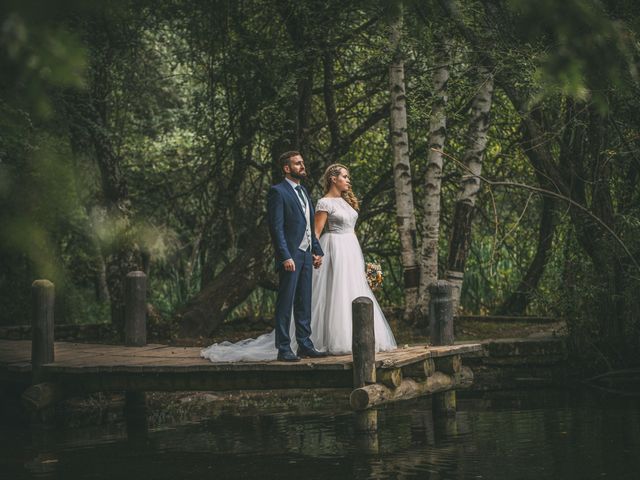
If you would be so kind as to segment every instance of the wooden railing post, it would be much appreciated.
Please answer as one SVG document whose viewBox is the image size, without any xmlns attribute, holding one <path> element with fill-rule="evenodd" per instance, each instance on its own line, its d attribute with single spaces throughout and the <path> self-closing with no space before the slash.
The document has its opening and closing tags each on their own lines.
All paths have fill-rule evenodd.
<svg viewBox="0 0 640 480">
<path fill-rule="evenodd" d="M 32 343 L 31 352 L 32 374 L 32 384 L 36 384 L 41 382 L 43 378 L 41 369 L 42 365 L 54 362 L 54 311 L 55 293 L 54 284 L 48 280 L 41 279 L 33 282 L 32 287 Z"/>
<path fill-rule="evenodd" d="M 375 354 L 375 337 L 373 313 L 373 304 L 372 300 L 366 297 L 359 297 L 352 301 L 352 320 L 353 324 L 352 335 L 353 377 L 354 388 L 359 388 L 372 383 L 376 383 Z"/>
<path fill-rule="evenodd" d="M 146 322 L 146 298 L 147 282 L 146 275 L 140 271 L 134 271 L 127 274 L 125 288 L 125 345 L 130 346 L 145 346 L 147 341 Z"/>
<path fill-rule="evenodd" d="M 457 314 L 460 304 L 461 292 L 463 281 L 464 273 L 455 271 L 447 270 L 445 273 L 445 278 L 451 287 L 452 291 L 452 308 L 455 316 Z"/>
<path fill-rule="evenodd" d="M 132 271 L 127 274 L 125 285 L 125 346 L 144 346 L 147 342 L 146 319 L 146 309 L 147 277 L 143 271 Z M 124 412 L 129 440 L 147 437 L 146 393 L 142 391 L 125 391 L 125 400 Z"/>
<path fill-rule="evenodd" d="M 432 345 L 452 345 L 454 341 L 453 316 L 453 302 L 452 297 L 453 289 L 449 283 L 445 281 L 440 280 L 430 285 L 429 284 L 430 302 L 429 308 L 430 328 L 430 339 Z"/>
<path fill-rule="evenodd" d="M 446 281 L 439 280 L 429 286 L 430 300 L 429 310 L 430 326 L 430 336 L 431 344 L 435 346 L 450 345 L 454 344 L 454 327 L 453 318 L 454 312 L 453 297 L 453 287 Z M 443 392 L 434 394 L 433 399 L 434 414 L 450 416 L 455 415 L 456 409 L 456 394 L 455 389 Z"/>
<path fill-rule="evenodd" d="M 354 390 L 376 382 L 375 349 L 375 336 L 373 310 L 373 301 L 367 297 L 359 297 L 352 301 L 352 345 L 353 367 L 353 382 Z M 373 409 L 354 412 L 356 430 L 360 432 L 373 432 L 377 430 L 377 410 Z"/>
</svg>

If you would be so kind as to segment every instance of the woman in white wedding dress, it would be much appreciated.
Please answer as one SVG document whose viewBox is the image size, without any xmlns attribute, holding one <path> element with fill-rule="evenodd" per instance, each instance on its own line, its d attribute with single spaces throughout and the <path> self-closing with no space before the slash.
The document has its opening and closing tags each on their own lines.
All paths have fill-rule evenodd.
<svg viewBox="0 0 640 480">
<path fill-rule="evenodd" d="M 312 339 L 317 348 L 336 354 L 351 352 L 352 332 L 352 301 L 361 295 L 373 299 L 376 351 L 392 350 L 396 347 L 395 339 L 380 307 L 368 284 L 365 272 L 365 261 L 354 229 L 358 218 L 358 202 L 351 189 L 348 170 L 344 165 L 335 164 L 328 167 L 323 177 L 325 196 L 318 201 L 315 218 L 315 229 L 324 253 L 322 266 L 313 272 L 312 312 L 311 319 Z"/>
<path fill-rule="evenodd" d="M 376 352 L 396 349 L 396 343 L 392 332 L 379 305 L 368 284 L 363 254 L 354 230 L 358 216 L 358 202 L 351 189 L 348 170 L 344 165 L 335 164 L 328 167 L 323 176 L 324 197 L 319 200 L 316 207 L 315 224 L 316 235 L 319 239 L 324 255 L 321 267 L 313 271 L 311 323 L 311 339 L 317 350 L 338 354 L 351 353 L 352 331 L 352 321 L 351 306 L 354 299 L 361 296 L 371 298 L 373 302 Z M 201 356 L 215 362 L 254 361 L 275 360 L 277 354 L 273 331 L 254 339 L 246 339 L 235 343 L 225 342 L 214 344 L 201 351 Z M 292 319 L 291 326 L 292 349 L 296 352 L 294 323 Z"/>
</svg>

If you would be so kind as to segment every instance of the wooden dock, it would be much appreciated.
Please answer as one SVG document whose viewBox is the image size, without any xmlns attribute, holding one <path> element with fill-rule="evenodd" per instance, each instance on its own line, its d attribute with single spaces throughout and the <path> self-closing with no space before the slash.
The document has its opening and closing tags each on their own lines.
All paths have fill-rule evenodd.
<svg viewBox="0 0 640 480">
<path fill-rule="evenodd" d="M 352 301 L 352 355 L 332 356 L 304 360 L 296 363 L 275 361 L 215 363 L 200 357 L 200 347 L 181 347 L 165 345 L 147 345 L 146 340 L 146 275 L 142 272 L 130 272 L 126 278 L 124 345 L 114 345 L 54 342 L 54 285 L 47 280 L 36 280 L 32 286 L 32 341 L 0 340 L 0 381 L 18 383 L 26 387 L 21 398 L 27 411 L 44 413 L 64 398 L 96 392 L 124 391 L 131 411 L 144 408 L 144 391 L 208 391 L 305 388 L 309 389 L 330 388 L 352 389 L 348 399 L 352 409 L 363 414 L 357 416 L 358 430 L 371 431 L 377 429 L 377 414 L 372 407 L 386 403 L 434 394 L 434 410 L 443 415 L 455 415 L 455 390 L 470 385 L 474 379 L 470 368 L 462 366 L 461 354 L 480 350 L 480 344 L 455 344 L 453 336 L 453 310 L 450 285 L 444 281 L 430 285 L 431 339 L 434 346 L 408 346 L 388 352 L 375 353 L 375 340 L 373 302 L 369 297 L 358 297 Z"/>
<path fill-rule="evenodd" d="M 331 356 L 318 359 L 307 359 L 294 363 L 275 361 L 263 362 L 214 363 L 200 357 L 200 347 L 182 347 L 154 344 L 138 347 L 114 345 L 56 342 L 54 346 L 54 362 L 41 365 L 41 371 L 45 381 L 62 385 L 68 395 L 84 394 L 99 391 L 120 391 L 240 390 L 245 389 L 319 388 L 353 388 L 353 360 L 351 355 Z M 464 344 L 432 347 L 413 346 L 376 354 L 375 365 L 379 377 L 384 377 L 385 373 L 400 369 L 408 372 L 426 360 L 434 361 L 434 373 L 441 359 L 479 350 L 480 344 Z M 0 340 L 0 380 L 11 381 L 29 384 L 31 380 L 31 341 Z"/>
</svg>

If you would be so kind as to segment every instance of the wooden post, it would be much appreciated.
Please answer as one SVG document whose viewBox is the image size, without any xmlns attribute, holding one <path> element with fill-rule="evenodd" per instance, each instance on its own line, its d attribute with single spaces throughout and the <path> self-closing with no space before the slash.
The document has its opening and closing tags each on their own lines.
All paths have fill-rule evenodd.
<svg viewBox="0 0 640 480">
<path fill-rule="evenodd" d="M 32 374 L 32 384 L 40 383 L 43 379 L 41 368 L 43 364 L 52 363 L 54 360 L 54 313 L 55 291 L 53 282 L 43 279 L 33 281 L 32 288 L 32 345 L 31 352 Z"/>
<path fill-rule="evenodd" d="M 368 455 L 375 455 L 379 454 L 380 450 L 377 430 L 370 432 L 359 432 L 355 436 L 355 447 L 357 452 Z M 373 412 L 378 412 L 374 410 Z"/>
<path fill-rule="evenodd" d="M 447 270 L 445 273 L 445 278 L 447 282 L 451 285 L 452 293 L 452 305 L 453 313 L 455 316 L 458 312 L 461 295 L 461 290 L 463 282 L 464 273 L 462 272 Z"/>
<path fill-rule="evenodd" d="M 403 376 L 404 376 L 420 380 L 423 380 L 433 375 L 435 371 L 435 363 L 433 358 L 429 358 L 417 363 L 407 365 L 402 367 Z"/>
<path fill-rule="evenodd" d="M 402 382 L 403 378 L 403 373 L 401 368 L 394 368 L 390 369 L 381 369 L 376 372 L 377 381 L 382 384 L 390 388 L 396 388 L 400 386 Z"/>
<path fill-rule="evenodd" d="M 430 339 L 432 345 L 452 345 L 454 342 L 453 317 L 452 288 L 448 282 L 440 280 L 434 283 L 429 286 L 430 300 L 429 310 L 430 326 Z"/>
<path fill-rule="evenodd" d="M 125 286 L 125 346 L 143 346 L 147 344 L 146 321 L 146 296 L 147 282 L 146 275 L 141 271 L 132 271 L 127 274 Z M 146 406 L 146 392 L 126 391 L 124 412 L 129 440 L 134 441 L 141 438 L 146 438 L 147 427 Z"/>
<path fill-rule="evenodd" d="M 456 374 L 460 372 L 462 368 L 462 360 L 460 355 L 449 355 L 451 356 L 442 357 L 435 359 L 435 368 L 439 371 L 448 374 Z"/>
<path fill-rule="evenodd" d="M 125 345 L 130 346 L 145 346 L 147 341 L 146 326 L 146 290 L 147 286 L 146 275 L 140 271 L 134 271 L 127 274 L 125 290 Z"/>
<path fill-rule="evenodd" d="M 454 312 L 452 294 L 453 296 L 453 289 L 449 282 L 439 280 L 429 286 L 430 298 L 429 314 L 431 331 L 430 334 L 431 344 L 435 346 L 446 345 L 452 345 L 454 342 L 454 333 L 453 316 Z M 456 414 L 456 395 L 455 390 L 449 390 L 444 392 L 434 394 L 432 403 L 435 415 L 451 416 Z"/>
<path fill-rule="evenodd" d="M 359 433 L 368 433 L 377 431 L 378 423 L 378 411 L 375 409 L 367 409 L 354 412 L 355 424 L 355 430 Z"/>
<path fill-rule="evenodd" d="M 360 388 L 376 382 L 375 353 L 375 338 L 373 312 L 373 304 L 372 300 L 366 297 L 359 297 L 352 301 L 352 321 L 353 325 L 352 336 L 353 376 L 353 380 L 354 388 Z"/>
<path fill-rule="evenodd" d="M 354 390 L 376 382 L 375 353 L 375 337 L 373 311 L 373 301 L 366 297 L 359 297 L 352 301 L 352 345 L 353 367 L 353 380 Z M 375 432 L 377 428 L 377 410 L 366 410 L 354 412 L 356 432 Z"/>
<path fill-rule="evenodd" d="M 458 430 L 458 417 L 454 415 L 436 417 L 434 411 L 434 435 L 436 444 L 440 444 L 442 442 L 450 441 L 453 437 L 457 437 L 460 432 Z"/>
<path fill-rule="evenodd" d="M 432 405 L 434 409 L 434 413 L 438 415 L 445 416 L 455 416 L 457 407 L 456 400 L 456 394 L 455 390 L 450 390 L 445 392 L 434 394 L 432 401 Z"/>
</svg>

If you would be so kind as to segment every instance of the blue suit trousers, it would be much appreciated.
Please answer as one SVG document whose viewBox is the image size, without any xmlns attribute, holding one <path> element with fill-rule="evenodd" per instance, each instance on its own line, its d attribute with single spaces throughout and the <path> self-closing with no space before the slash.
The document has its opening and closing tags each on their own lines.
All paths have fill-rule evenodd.
<svg viewBox="0 0 640 480">
<path fill-rule="evenodd" d="M 313 261 L 311 252 L 297 249 L 292 253 L 296 271 L 290 272 L 286 271 L 281 265 L 279 269 L 279 287 L 277 295 L 275 314 L 275 337 L 276 347 L 280 353 L 291 351 L 290 325 L 292 310 L 294 315 L 295 327 L 295 333 L 299 348 L 307 349 L 314 348 L 310 339 L 311 331 L 311 305 L 312 283 Z"/>
</svg>

